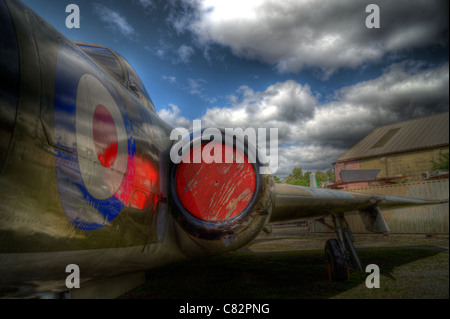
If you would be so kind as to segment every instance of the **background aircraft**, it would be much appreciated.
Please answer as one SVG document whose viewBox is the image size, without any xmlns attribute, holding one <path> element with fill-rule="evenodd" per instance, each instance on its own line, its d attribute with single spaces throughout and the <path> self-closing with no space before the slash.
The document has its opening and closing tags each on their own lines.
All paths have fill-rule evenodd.
<svg viewBox="0 0 450 319">
<path fill-rule="evenodd" d="M 119 275 L 134 274 L 190 256 L 215 254 L 235 250 L 250 243 L 270 222 L 332 215 L 337 237 L 326 242 L 326 252 L 333 279 L 346 279 L 349 266 L 361 269 L 362 265 L 354 249 L 352 236 L 345 219 L 345 214 L 360 214 L 367 228 L 374 232 L 389 232 L 379 208 L 427 204 L 427 201 L 366 194 L 355 194 L 323 189 L 274 184 L 272 176 L 259 174 L 260 163 L 187 163 L 173 164 L 169 155 L 174 142 L 170 138 L 172 127 L 157 115 L 152 101 L 137 74 L 124 58 L 110 49 L 97 45 L 70 41 L 19 1 L 1 0 L 0 4 L 1 54 L 0 118 L 1 122 L 0 157 L 0 295 L 6 297 L 41 296 L 46 293 L 66 291 L 67 266 L 74 264 L 80 268 L 81 287 L 107 279 L 120 285 Z M 246 158 L 249 145 L 237 136 L 233 149 L 234 154 Z M 200 151 L 202 147 L 191 149 L 191 154 Z M 245 152 L 238 150 L 243 143 Z"/>
</svg>

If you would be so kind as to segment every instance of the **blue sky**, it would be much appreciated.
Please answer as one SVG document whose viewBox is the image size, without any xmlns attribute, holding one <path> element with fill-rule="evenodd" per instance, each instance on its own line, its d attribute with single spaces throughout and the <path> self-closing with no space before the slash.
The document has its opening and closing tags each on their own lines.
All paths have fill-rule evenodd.
<svg viewBox="0 0 450 319">
<path fill-rule="evenodd" d="M 204 126 L 225 127 L 277 127 L 279 131 L 279 167 L 276 175 L 284 177 L 295 167 L 300 166 L 308 170 L 326 170 L 349 148 L 378 126 L 448 111 L 449 96 L 448 35 L 448 2 L 440 0 L 380 1 L 346 0 L 336 1 L 210 0 L 127 0 L 25 0 L 23 1 L 69 39 L 101 44 L 116 50 L 130 62 L 143 80 L 160 116 L 175 126 L 189 127 L 194 119 L 201 119 Z M 80 7 L 80 29 L 68 29 L 65 24 L 66 16 L 65 7 L 72 2 Z M 380 9 L 380 28 L 370 29 L 366 27 L 366 5 L 376 3 Z"/>
</svg>

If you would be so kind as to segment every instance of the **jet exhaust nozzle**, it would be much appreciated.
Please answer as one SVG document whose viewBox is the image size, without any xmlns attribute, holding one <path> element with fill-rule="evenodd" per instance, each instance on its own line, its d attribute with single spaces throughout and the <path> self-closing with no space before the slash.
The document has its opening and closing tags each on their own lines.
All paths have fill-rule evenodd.
<svg viewBox="0 0 450 319">
<path fill-rule="evenodd" d="M 205 139 L 201 137 L 190 139 L 195 135 L 191 134 L 184 150 L 188 150 L 179 163 L 173 165 L 171 175 L 171 188 L 174 207 L 173 212 L 177 221 L 187 233 L 195 237 L 208 240 L 231 238 L 239 234 L 250 225 L 266 217 L 260 213 L 258 207 L 262 197 L 267 197 L 267 192 L 263 192 L 265 178 L 259 172 L 260 164 L 251 162 L 248 158 L 258 158 L 250 152 L 256 152 L 256 148 L 252 147 L 245 138 L 237 136 L 230 138 L 225 136 L 222 130 L 222 140 L 217 143 L 217 139 Z M 258 229 L 258 233 L 263 225 Z"/>
</svg>

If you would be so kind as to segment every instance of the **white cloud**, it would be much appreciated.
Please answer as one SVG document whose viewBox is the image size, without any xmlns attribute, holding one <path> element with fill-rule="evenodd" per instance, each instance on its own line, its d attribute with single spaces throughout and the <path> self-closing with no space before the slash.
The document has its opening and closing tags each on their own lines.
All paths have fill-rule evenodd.
<svg viewBox="0 0 450 319">
<path fill-rule="evenodd" d="M 368 62 L 379 60 L 388 52 L 445 42 L 448 35 L 448 14 L 441 0 L 417 0 L 377 1 L 380 11 L 381 29 L 369 29 L 364 25 L 367 14 L 364 9 L 372 1 L 358 1 L 352 0 L 330 1 L 305 0 L 301 1 L 249 0 L 183 0 L 184 7 L 191 7 L 172 17 L 169 21 L 179 33 L 189 30 L 201 46 L 207 47 L 212 44 L 218 44 L 230 48 L 236 56 L 259 60 L 275 65 L 279 72 L 297 72 L 308 66 L 321 68 L 324 78 L 343 67 L 356 67 Z"/>
<path fill-rule="evenodd" d="M 274 127 L 279 127 L 279 137 L 282 142 L 288 141 L 292 138 L 290 135 L 293 130 L 288 127 L 301 125 L 313 116 L 314 110 L 318 103 L 316 98 L 311 91 L 308 85 L 302 85 L 292 80 L 275 83 L 262 92 L 256 92 L 247 86 L 243 86 L 239 88 L 236 95 L 229 98 L 232 103 L 232 107 L 222 108 L 217 107 L 208 109 L 201 119 L 207 126 L 216 127 L 263 127 L 267 128 Z"/>
<path fill-rule="evenodd" d="M 160 117 L 167 122 L 173 126 L 176 127 L 190 128 L 191 126 L 191 121 L 181 115 L 181 111 L 178 106 L 177 106 L 173 104 L 169 104 L 170 108 L 166 108 L 162 109 L 157 112 Z"/>
<path fill-rule="evenodd" d="M 198 96 L 200 98 L 204 101 L 210 103 L 215 103 L 217 99 L 213 97 L 209 97 L 205 92 L 205 88 L 203 87 L 208 83 L 203 79 L 188 79 L 187 81 L 188 83 L 186 88 L 185 89 L 192 95 Z"/>
<path fill-rule="evenodd" d="M 160 39 L 157 47 L 153 48 L 146 46 L 145 49 L 155 54 L 159 58 L 163 60 L 169 60 L 172 64 L 176 65 L 180 63 L 188 64 L 195 52 L 194 48 L 192 46 L 184 45 L 184 44 L 176 48 L 168 42 L 166 42 Z"/>
<path fill-rule="evenodd" d="M 286 176 L 295 166 L 301 166 L 307 170 L 326 170 L 346 151 L 376 127 L 436 113 L 448 111 L 449 99 L 449 63 L 436 67 L 428 67 L 421 62 L 410 61 L 393 65 L 377 78 L 340 89 L 335 93 L 331 102 L 321 104 L 308 85 L 303 85 L 291 80 L 273 84 L 263 91 L 255 91 L 246 86 L 240 87 L 230 99 L 230 106 L 209 108 L 200 118 L 204 127 L 278 128 L 279 146 L 279 163 L 278 176 Z M 172 110 L 163 110 L 161 116 L 173 124 L 189 128 L 192 122 L 181 116 L 179 108 L 172 107 Z"/>
<path fill-rule="evenodd" d="M 167 81 L 171 84 L 176 84 L 177 82 L 177 80 L 175 76 L 169 76 L 163 75 L 162 78 L 163 80 Z"/>
<path fill-rule="evenodd" d="M 294 145 L 289 145 L 279 149 L 278 168 L 276 175 L 280 177 L 284 177 L 290 174 L 295 167 L 301 167 L 305 170 L 327 170 L 332 168 L 332 163 L 348 149 L 328 145 L 314 144 L 306 144 L 298 143 Z"/>
<path fill-rule="evenodd" d="M 178 57 L 178 61 L 182 63 L 187 63 L 190 61 L 190 57 L 194 54 L 194 50 L 192 47 L 184 45 L 181 45 L 177 51 Z"/>
<path fill-rule="evenodd" d="M 138 3 L 145 9 L 153 8 L 155 5 L 152 0 L 138 0 Z"/>
<path fill-rule="evenodd" d="M 195 79 L 197 80 L 192 79 L 188 79 L 189 92 L 194 95 L 198 95 L 199 94 L 203 91 L 203 86 L 206 81 L 202 79 Z"/>
<path fill-rule="evenodd" d="M 135 33 L 135 29 L 129 24 L 125 17 L 124 17 L 117 12 L 107 7 L 97 3 L 93 3 L 94 12 L 100 19 L 102 21 L 110 28 L 114 31 L 120 33 L 125 36 L 129 37 Z"/>
</svg>

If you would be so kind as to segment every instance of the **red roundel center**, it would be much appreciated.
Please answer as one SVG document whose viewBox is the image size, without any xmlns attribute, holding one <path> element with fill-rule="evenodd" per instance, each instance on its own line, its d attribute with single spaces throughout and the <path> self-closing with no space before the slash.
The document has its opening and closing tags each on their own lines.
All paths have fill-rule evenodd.
<svg viewBox="0 0 450 319">
<path fill-rule="evenodd" d="M 114 163 L 117 157 L 118 149 L 118 138 L 115 124 L 113 118 L 110 113 L 104 105 L 98 105 L 94 111 L 93 120 L 93 134 L 95 149 L 98 159 L 103 167 L 111 167 Z"/>
<path fill-rule="evenodd" d="M 228 153 L 234 161 L 227 161 L 207 163 L 203 162 L 199 163 L 187 163 L 183 160 L 178 166 L 175 179 L 177 194 L 181 203 L 189 213 L 198 218 L 205 221 L 216 222 L 222 222 L 230 219 L 236 216 L 248 206 L 252 199 L 255 193 L 256 178 L 254 169 L 246 157 L 235 149 L 224 145 L 220 145 L 215 150 L 220 150 L 222 154 L 214 154 L 213 156 L 216 160 Z M 210 150 L 204 144 L 200 147 L 194 148 L 191 154 L 201 151 L 203 155 Z M 243 163 L 237 163 L 235 158 L 240 156 L 244 158 Z"/>
</svg>

